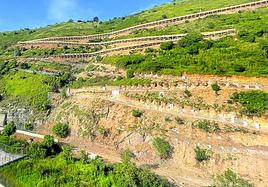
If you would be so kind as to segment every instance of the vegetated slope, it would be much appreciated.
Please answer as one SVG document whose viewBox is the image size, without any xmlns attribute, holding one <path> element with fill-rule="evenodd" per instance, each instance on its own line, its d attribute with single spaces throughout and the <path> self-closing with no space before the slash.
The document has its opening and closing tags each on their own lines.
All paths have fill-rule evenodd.
<svg viewBox="0 0 268 187">
<path fill-rule="evenodd" d="M 60 155 L 53 158 L 39 159 L 28 159 L 22 160 L 7 166 L 0 169 L 1 174 L 6 178 L 9 183 L 15 186 L 31 187 L 34 186 L 123 186 L 161 186 L 165 187 L 172 186 L 167 180 L 163 179 L 147 170 L 143 170 L 136 168 L 132 163 L 114 164 L 105 164 L 103 160 L 88 161 L 84 164 L 83 160 L 77 161 L 73 158 L 65 158 L 64 155 Z"/>
<path fill-rule="evenodd" d="M 252 34 L 260 32 L 259 35 L 263 32 L 267 32 L 268 28 L 268 8 L 260 8 L 253 11 L 246 11 L 235 14 L 223 15 L 215 15 L 207 17 L 203 19 L 196 20 L 184 23 L 177 25 L 167 27 L 160 29 L 147 29 L 135 31 L 127 36 L 123 36 L 119 38 L 130 38 L 137 37 L 152 36 L 165 35 L 180 34 L 189 33 L 193 31 L 198 32 L 208 32 L 218 30 L 231 29 L 229 28 L 236 29 L 238 32 L 243 31 L 252 32 Z"/>
<path fill-rule="evenodd" d="M 255 35 L 251 36 L 246 33 L 241 35 L 237 41 L 232 38 L 226 38 L 216 41 L 208 41 L 204 40 L 197 34 L 193 33 L 182 39 L 178 44 L 168 43 L 163 43 L 160 50 L 148 49 L 145 54 L 135 54 L 123 56 L 116 56 L 106 57 L 101 61 L 104 63 L 111 63 L 120 68 L 123 68 L 137 72 L 151 72 L 163 74 L 168 74 L 179 75 L 184 72 L 202 74 L 238 75 L 249 76 L 268 76 L 268 70 L 267 45 L 267 40 L 264 39 L 264 36 L 255 38 Z"/>
<path fill-rule="evenodd" d="M 1 42 L 0 47 L 6 47 L 19 41 L 22 41 L 35 39 L 56 36 L 86 35 L 90 34 L 101 33 L 125 28 L 139 24 L 163 19 L 197 12 L 239 4 L 250 2 L 252 2 L 255 0 L 238 0 L 234 1 L 228 0 L 188 0 L 184 1 L 177 1 L 159 6 L 149 10 L 126 17 L 119 18 L 115 18 L 109 21 L 96 23 L 92 22 L 82 22 L 76 23 L 72 22 L 64 23 L 57 24 L 38 29 L 31 30 L 27 29 L 23 29 L 19 31 L 16 31 L 0 33 L 0 40 Z"/>
</svg>

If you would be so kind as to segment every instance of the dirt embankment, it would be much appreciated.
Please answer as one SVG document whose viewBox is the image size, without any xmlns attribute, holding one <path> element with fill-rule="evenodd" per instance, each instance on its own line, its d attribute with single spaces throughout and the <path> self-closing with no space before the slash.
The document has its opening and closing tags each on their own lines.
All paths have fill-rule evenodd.
<svg viewBox="0 0 268 187">
<path fill-rule="evenodd" d="M 208 133 L 192 128 L 190 122 L 186 121 L 186 125 L 179 125 L 175 119 L 177 116 L 155 111 L 143 110 L 143 115 L 139 119 L 132 116 L 132 107 L 117 103 L 100 99 L 101 97 L 95 94 L 81 94 L 70 97 L 66 100 L 53 111 L 53 115 L 49 122 L 43 125 L 39 130 L 40 133 L 51 134 L 52 125 L 58 122 L 68 123 L 71 128 L 71 134 L 67 139 L 61 140 L 75 146 L 79 149 L 83 149 L 98 154 L 108 161 L 113 162 L 120 162 L 120 155 L 121 151 L 128 148 L 135 154 L 135 162 L 140 166 L 148 165 L 154 171 L 159 174 L 167 177 L 178 184 L 185 186 L 201 186 L 211 184 L 213 175 L 221 173 L 230 167 L 232 169 L 256 185 L 262 187 L 268 184 L 268 151 L 267 147 L 268 137 L 266 134 L 256 133 Z M 173 153 L 171 158 L 166 160 L 161 160 L 157 155 L 152 145 L 153 138 L 161 136 L 170 142 L 173 148 Z M 196 162 L 194 149 L 196 145 L 211 150 L 212 154 L 210 160 L 202 163 Z"/>
</svg>

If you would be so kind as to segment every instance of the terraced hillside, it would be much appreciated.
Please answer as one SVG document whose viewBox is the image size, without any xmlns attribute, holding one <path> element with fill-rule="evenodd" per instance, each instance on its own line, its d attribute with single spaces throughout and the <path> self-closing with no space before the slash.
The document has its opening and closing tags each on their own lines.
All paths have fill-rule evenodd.
<svg viewBox="0 0 268 187">
<path fill-rule="evenodd" d="M 107 22 L 99 23 L 93 23 L 89 22 L 81 23 L 74 23 L 72 22 L 53 25 L 43 28 L 31 30 L 25 29 L 20 30 L 22 31 L 16 31 L 1 33 L 1 47 L 5 47 L 11 44 L 13 44 L 19 41 L 38 39 L 55 36 L 71 36 L 86 35 L 107 32 L 121 29 L 138 24 L 145 23 L 152 21 L 160 20 L 167 16 L 168 18 L 199 12 L 200 10 L 203 11 L 229 6 L 236 5 L 243 3 L 253 2 L 255 0 L 239 0 L 235 1 L 221 0 L 222 1 L 204 0 L 200 1 L 196 0 L 196 2 L 176 2 L 165 5 L 140 13 L 131 16 L 114 19 Z M 167 10 L 164 14 L 163 10 Z"/>
<path fill-rule="evenodd" d="M 99 163 L 103 169 L 98 180 L 108 185 L 123 185 L 114 173 L 121 175 L 122 169 L 129 168 L 124 176 L 135 175 L 130 181 L 138 186 L 152 179 L 157 179 L 155 184 L 188 186 L 265 186 L 268 182 L 267 174 L 268 152 L 268 29 L 268 1 L 230 0 L 188 0 L 173 2 L 130 16 L 101 23 L 65 23 L 34 30 L 26 30 L 0 34 L 2 47 L 0 51 L 0 112 L 7 113 L 7 121 L 13 121 L 18 129 L 34 131 L 38 136 L 54 134 L 60 142 L 74 146 L 76 155 L 82 156 L 80 161 L 70 158 L 71 148 L 64 149 L 60 155 L 43 160 L 38 164 L 36 160 L 24 161 L 7 166 L 0 170 L 7 172 L 6 178 L 28 186 L 26 181 L 36 176 L 31 185 L 44 184 L 51 185 L 61 173 L 62 167 L 78 176 L 88 165 L 93 170 Z M 86 166 L 82 164 L 86 153 L 78 153 L 82 150 L 86 150 L 90 158 L 97 155 L 110 162 L 118 162 L 123 159 L 123 165 L 106 166 L 103 161 L 87 162 Z M 34 169 L 21 178 L 21 170 L 13 170 L 20 165 L 28 164 Z M 136 170 L 132 163 L 166 177 L 168 182 L 142 170 Z M 71 184 L 81 184 L 76 180 L 65 176 L 56 182 L 60 185 L 67 185 L 66 181 L 71 180 Z M 24 131 L 19 131 L 25 133 L 17 137 L 24 139 L 29 139 Z M 92 178 L 82 180 L 97 185 Z M 53 160 L 58 160 L 59 164 L 51 166 Z M 41 144 L 41 150 L 48 147 Z M 39 171 L 37 167 L 46 168 Z"/>
</svg>

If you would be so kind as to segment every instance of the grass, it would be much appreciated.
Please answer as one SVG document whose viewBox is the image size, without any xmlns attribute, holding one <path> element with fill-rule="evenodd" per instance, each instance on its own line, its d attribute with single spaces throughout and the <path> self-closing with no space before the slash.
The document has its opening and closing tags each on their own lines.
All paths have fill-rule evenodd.
<svg viewBox="0 0 268 187">
<path fill-rule="evenodd" d="M 67 160 L 62 152 L 59 156 L 42 159 L 25 159 L 0 168 L 0 176 L 7 180 L 8 183 L 13 186 L 27 187 L 38 186 L 61 186 L 65 187 L 72 186 L 116 186 L 120 187 L 129 186 L 149 186 L 156 187 L 161 186 L 163 187 L 174 186 L 166 180 L 154 174 L 147 170 L 138 169 L 132 163 L 114 164 L 107 164 L 103 161 L 99 159 L 93 161 L 85 162 L 78 160 L 70 159 L 72 160 Z"/>
<path fill-rule="evenodd" d="M 249 32 L 245 37 L 241 35 L 238 40 L 228 37 L 215 41 L 210 41 L 204 40 L 198 41 L 192 41 L 190 37 L 186 38 L 182 40 L 170 50 L 161 50 L 154 52 L 148 52 L 144 54 L 137 54 L 107 57 L 102 60 L 103 63 L 107 63 L 115 65 L 120 68 L 135 70 L 135 72 L 152 72 L 160 74 L 176 75 L 180 75 L 184 72 L 202 74 L 232 75 L 251 76 L 262 76 L 267 77 L 268 73 L 268 50 L 267 52 L 268 41 L 264 33 L 261 37 L 256 31 L 254 34 Z M 195 33 L 190 33 L 191 37 L 195 37 Z M 247 41 L 253 38 L 256 41 Z"/>
<path fill-rule="evenodd" d="M 165 140 L 159 137 L 153 139 L 153 146 L 155 149 L 157 153 L 160 157 L 162 159 L 168 159 L 166 158 L 170 157 L 172 149 L 171 145 Z"/>
<path fill-rule="evenodd" d="M 261 8 L 254 11 L 247 11 L 235 14 L 225 15 L 215 15 L 202 19 L 200 19 L 177 25 L 165 27 L 161 29 L 147 29 L 136 31 L 134 31 L 127 36 L 122 36 L 117 38 L 126 38 L 141 37 L 148 36 L 169 35 L 176 34 L 191 33 L 192 31 L 201 32 L 210 32 L 219 30 L 223 30 L 233 28 L 237 30 L 237 31 L 241 31 L 258 32 L 262 30 L 267 30 L 268 26 L 267 27 L 268 21 L 268 8 Z"/>
<path fill-rule="evenodd" d="M 231 97 L 231 102 L 238 103 L 240 106 L 240 112 L 242 115 L 253 116 L 261 116 L 267 113 L 268 109 L 268 93 L 261 91 L 250 91 L 246 92 L 234 93 Z"/>
<path fill-rule="evenodd" d="M 0 80 L 1 88 L 2 92 L 4 92 L 4 95 L 12 100 L 17 100 L 27 105 L 30 105 L 35 108 L 39 110 L 45 110 L 49 108 L 50 104 L 50 102 L 48 98 L 48 94 L 52 89 L 52 85 L 53 79 L 50 77 L 44 75 L 40 75 L 22 72 L 14 72 L 4 76 L 2 80 Z"/>
<path fill-rule="evenodd" d="M 18 41 L 22 41 L 42 38 L 56 36 L 86 35 L 105 32 L 122 29 L 139 24 L 154 21 L 163 19 L 163 17 L 169 17 L 167 18 L 189 14 L 198 12 L 201 10 L 203 11 L 218 8 L 254 1 L 255 0 L 238 0 L 234 1 L 226 0 L 188 0 L 184 1 L 177 1 L 170 3 L 165 4 L 130 16 L 120 18 L 116 18 L 102 23 L 82 22 L 77 23 L 75 22 L 69 22 L 56 24 L 47 26 L 42 28 L 32 29 L 33 30 L 25 29 L 15 31 L 0 33 L 0 40 L 1 42 L 0 47 L 6 47 L 18 42 Z"/>
<path fill-rule="evenodd" d="M 103 86 L 108 85 L 112 86 L 129 85 L 146 85 L 151 83 L 151 80 L 145 79 L 126 79 L 128 78 L 117 80 L 113 80 L 108 77 L 95 77 L 97 78 L 82 79 L 78 79 L 78 80 L 71 83 L 70 87 L 73 88 L 77 89 L 79 88 L 91 86 Z"/>
<path fill-rule="evenodd" d="M 244 179 L 233 171 L 229 169 L 222 174 L 215 176 L 214 181 L 214 185 L 212 186 L 231 186 L 238 187 L 242 186 L 244 187 L 248 187 L 252 186 L 248 181 Z"/>
<path fill-rule="evenodd" d="M 193 127 L 196 128 L 203 130 L 208 133 L 211 133 L 218 132 L 222 129 L 220 129 L 218 124 L 214 122 L 212 122 L 205 120 L 199 120 L 201 121 L 197 121 L 193 123 Z"/>
</svg>

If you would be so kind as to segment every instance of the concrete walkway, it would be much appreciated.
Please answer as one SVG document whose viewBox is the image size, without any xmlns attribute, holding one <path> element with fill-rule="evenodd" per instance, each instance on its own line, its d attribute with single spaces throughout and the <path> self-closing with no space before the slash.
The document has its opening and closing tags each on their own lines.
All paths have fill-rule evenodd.
<svg viewBox="0 0 268 187">
<path fill-rule="evenodd" d="M 24 157 L 23 155 L 12 154 L 4 152 L 5 151 L 0 150 L 0 167 L 12 162 L 13 162 Z"/>
</svg>

